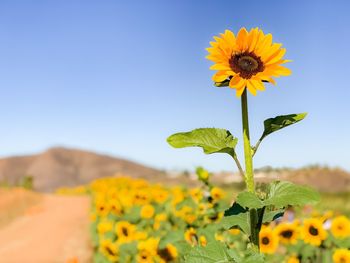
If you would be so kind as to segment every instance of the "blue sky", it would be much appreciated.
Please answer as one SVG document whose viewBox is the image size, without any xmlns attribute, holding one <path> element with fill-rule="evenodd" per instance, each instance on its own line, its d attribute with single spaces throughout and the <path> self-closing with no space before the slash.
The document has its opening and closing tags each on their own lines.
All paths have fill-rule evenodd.
<svg viewBox="0 0 350 263">
<path fill-rule="evenodd" d="M 166 137 L 175 132 L 191 130 L 197 127 L 215 127 L 226 128 L 241 139 L 240 101 L 236 98 L 233 90 L 214 88 L 211 81 L 210 61 L 205 60 L 206 49 L 213 36 L 227 29 L 237 32 L 240 27 L 260 27 L 266 32 L 272 33 L 275 42 L 282 42 L 287 49 L 286 57 L 294 61 L 288 65 L 294 71 L 291 76 L 277 79 L 277 87 L 267 85 L 267 90 L 256 97 L 249 96 L 251 134 L 254 142 L 261 135 L 263 120 L 281 114 L 308 112 L 308 117 L 303 122 L 272 135 L 264 141 L 255 159 L 255 166 L 260 167 L 265 165 L 298 167 L 312 163 L 326 164 L 350 169 L 349 154 L 350 144 L 349 103 L 350 89 L 347 78 L 350 74 L 349 28 L 350 24 L 348 1 L 205 1 L 23 1 L 0 1 L 0 116 L 1 120 L 0 137 L 0 156 L 38 152 L 55 145 L 84 148 L 127 158 L 163 169 L 192 169 L 197 165 L 202 165 L 212 170 L 236 170 L 231 159 L 223 154 L 207 156 L 198 149 L 171 149 L 166 142 Z"/>
</svg>

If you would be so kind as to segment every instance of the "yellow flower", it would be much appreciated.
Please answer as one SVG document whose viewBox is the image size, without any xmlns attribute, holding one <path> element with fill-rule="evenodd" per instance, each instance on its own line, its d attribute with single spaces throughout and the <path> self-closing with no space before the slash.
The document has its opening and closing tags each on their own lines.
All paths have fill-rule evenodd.
<svg viewBox="0 0 350 263">
<path fill-rule="evenodd" d="M 275 80 L 272 77 L 286 76 L 291 74 L 291 71 L 280 65 L 290 61 L 283 59 L 286 49 L 282 48 L 280 43 L 272 43 L 272 34 L 265 35 L 261 29 L 257 28 L 252 29 L 248 32 L 245 28 L 241 28 L 236 37 L 231 30 L 226 30 L 225 33 L 214 37 L 215 41 L 210 43 L 211 47 L 207 48 L 209 54 L 206 58 L 216 63 L 210 69 L 219 71 L 213 76 L 213 81 L 218 83 L 226 81 L 229 81 L 229 87 L 236 89 L 236 95 L 240 97 L 246 88 L 255 96 L 258 90 L 265 90 L 263 82 L 269 82 L 275 84 Z"/>
<path fill-rule="evenodd" d="M 166 262 L 172 261 L 178 257 L 178 253 L 177 249 L 174 245 L 170 244 L 167 244 L 165 248 L 163 249 L 158 250 L 158 253 L 161 258 Z"/>
<path fill-rule="evenodd" d="M 274 229 L 279 237 L 280 242 L 284 244 L 296 244 L 298 237 L 298 226 L 294 223 L 289 223 L 285 222 L 280 224 Z"/>
<path fill-rule="evenodd" d="M 108 220 L 102 220 L 102 221 L 98 223 L 97 228 L 97 230 L 99 234 L 103 234 L 112 230 L 113 228 L 113 222 Z"/>
<path fill-rule="evenodd" d="M 302 229 L 302 235 L 305 243 L 308 243 L 315 246 L 320 246 L 322 241 L 326 239 L 327 237 L 327 233 L 325 229 L 323 228 L 322 221 L 316 218 L 311 218 L 309 219 L 305 219 L 301 231 Z"/>
<path fill-rule="evenodd" d="M 158 238 L 150 238 L 144 241 L 140 241 L 138 244 L 138 249 L 137 262 L 142 263 L 149 263 L 154 262 L 154 257 L 158 256 L 157 255 L 157 251 L 159 240 Z"/>
<path fill-rule="evenodd" d="M 227 231 L 232 235 L 236 235 L 240 234 L 240 230 L 236 228 L 234 228 Z"/>
<path fill-rule="evenodd" d="M 215 234 L 214 238 L 215 236 L 215 240 L 219 241 L 224 242 L 224 236 L 222 234 L 216 233 Z"/>
<path fill-rule="evenodd" d="M 190 194 L 193 200 L 197 202 L 197 203 L 201 201 L 203 197 L 203 193 L 202 193 L 201 189 L 198 188 L 194 188 L 190 190 Z"/>
<path fill-rule="evenodd" d="M 350 250 L 346 249 L 336 249 L 333 255 L 333 259 L 334 263 L 350 263 Z"/>
<path fill-rule="evenodd" d="M 149 219 L 153 217 L 155 210 L 153 206 L 151 205 L 144 205 L 141 209 L 140 214 L 141 218 L 145 219 Z"/>
<path fill-rule="evenodd" d="M 123 242 L 130 242 L 134 240 L 135 240 L 136 230 L 136 226 L 126 221 L 118 221 L 120 222 L 116 223 L 115 230 L 118 237 L 118 241 Z"/>
<path fill-rule="evenodd" d="M 192 245 L 195 245 L 197 242 L 198 238 L 196 232 L 196 230 L 192 227 L 185 231 L 185 232 L 184 236 L 186 241 Z"/>
<path fill-rule="evenodd" d="M 111 212 L 112 213 L 116 215 L 121 215 L 123 210 L 121 205 L 119 201 L 115 198 L 110 200 L 109 199 L 108 206 L 109 204 L 109 208 Z"/>
<path fill-rule="evenodd" d="M 334 236 L 334 237 L 341 238 L 345 238 L 349 236 L 350 236 L 350 220 L 344 216 L 339 216 L 335 218 L 334 218 L 331 225 L 331 231 Z"/>
<path fill-rule="evenodd" d="M 108 239 L 105 239 L 101 240 L 99 247 L 100 252 L 107 257 L 110 262 L 118 262 L 118 248 L 117 244 Z"/>
<path fill-rule="evenodd" d="M 213 187 L 210 192 L 211 197 L 216 201 L 217 201 L 223 198 L 224 197 L 224 193 L 222 189 L 217 187 Z"/>
<path fill-rule="evenodd" d="M 276 232 L 271 229 L 273 228 L 267 227 L 263 227 L 260 232 L 259 234 L 260 250 L 263 253 L 268 254 L 272 254 L 277 250 L 279 242 L 279 240 L 278 236 Z"/>
<path fill-rule="evenodd" d="M 293 256 L 289 257 L 286 263 L 300 263 L 300 261 L 296 256 Z"/>
<path fill-rule="evenodd" d="M 207 244 L 207 240 L 205 236 L 203 235 L 202 234 L 199 238 L 199 244 L 202 246 L 206 246 Z"/>
</svg>

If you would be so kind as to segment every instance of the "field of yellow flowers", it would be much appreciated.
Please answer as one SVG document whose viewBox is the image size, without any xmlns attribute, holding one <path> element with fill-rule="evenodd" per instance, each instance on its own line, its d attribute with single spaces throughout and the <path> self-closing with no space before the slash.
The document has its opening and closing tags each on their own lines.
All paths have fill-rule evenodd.
<svg viewBox="0 0 350 263">
<path fill-rule="evenodd" d="M 219 262 L 259 262 L 258 259 L 251 258 L 244 261 L 239 261 L 249 245 L 248 238 L 239 228 L 229 228 L 224 216 L 225 210 L 230 204 L 228 200 L 234 202 L 223 189 L 213 186 L 205 180 L 201 180 L 203 184 L 199 187 L 190 189 L 183 187 L 167 187 L 157 184 L 151 184 L 144 180 L 125 177 L 111 177 L 95 180 L 86 188 L 81 187 L 76 189 L 77 193 L 89 193 L 92 198 L 91 221 L 91 232 L 94 248 L 94 262 L 98 263 L 117 262 L 157 263 L 174 262 L 218 262 L 217 259 L 225 258 L 223 247 L 230 253 L 226 260 Z M 273 215 L 276 219 L 273 223 L 264 225 L 260 233 L 260 250 L 265 256 L 266 262 L 278 263 L 321 262 L 350 263 L 350 219 L 344 215 L 330 211 L 318 212 L 310 207 L 305 207 L 296 212 L 294 208 L 288 208 L 284 214 Z M 200 251 L 205 247 L 209 257 L 204 261 Z M 61 193 L 69 193 L 69 190 L 61 190 Z"/>
</svg>

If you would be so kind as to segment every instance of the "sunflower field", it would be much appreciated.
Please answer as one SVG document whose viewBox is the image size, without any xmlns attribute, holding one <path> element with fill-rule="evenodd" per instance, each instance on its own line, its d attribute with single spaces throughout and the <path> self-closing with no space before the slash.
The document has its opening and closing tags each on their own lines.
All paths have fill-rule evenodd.
<svg viewBox="0 0 350 263">
<path fill-rule="evenodd" d="M 256 255 L 246 256 L 249 244 L 249 238 L 240 227 L 231 227 L 224 218 L 226 208 L 236 202 L 225 191 L 218 187 L 212 185 L 205 178 L 209 175 L 204 169 L 200 169 L 196 171 L 203 186 L 194 188 L 177 187 L 167 187 L 157 184 L 151 184 L 144 180 L 125 177 L 112 177 L 95 180 L 86 188 L 92 198 L 91 223 L 91 232 L 94 248 L 94 262 L 100 263 L 115 262 L 155 263 L 168 262 L 260 262 Z M 307 208 L 301 213 L 308 216 L 296 218 L 296 212 L 292 208 L 284 213 L 274 215 L 275 219 L 273 223 L 263 225 L 259 235 L 260 250 L 266 262 L 280 263 L 315 262 L 327 262 L 346 263 L 350 262 L 350 219 L 343 215 L 330 211 L 322 213 Z M 205 249 L 207 258 L 202 258 Z"/>
</svg>

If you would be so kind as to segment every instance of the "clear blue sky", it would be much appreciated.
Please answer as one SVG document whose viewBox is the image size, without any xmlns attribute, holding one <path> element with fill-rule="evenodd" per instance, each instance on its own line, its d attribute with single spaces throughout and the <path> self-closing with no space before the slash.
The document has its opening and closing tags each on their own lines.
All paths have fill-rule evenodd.
<svg viewBox="0 0 350 263">
<path fill-rule="evenodd" d="M 227 128 L 236 136 L 241 137 L 240 103 L 233 90 L 214 88 L 211 82 L 210 62 L 205 59 L 205 49 L 212 37 L 228 28 L 236 32 L 242 26 L 249 28 L 259 26 L 266 32 L 272 33 L 276 42 L 282 42 L 287 49 L 286 57 L 294 61 L 288 65 L 294 72 L 291 76 L 277 79 L 277 87 L 268 85 L 267 90 L 256 97 L 249 96 L 251 129 L 253 141 L 261 135 L 263 120 L 280 114 L 303 112 L 310 113 L 305 121 L 277 133 L 265 140 L 256 156 L 256 167 L 267 165 L 297 167 L 312 163 L 326 164 L 350 169 L 349 155 L 350 143 L 350 90 L 348 78 L 350 74 L 350 26 L 350 1 L 184 1 L 24 1 L 9 0 L 0 2 L 0 120 L 0 156 L 38 152 L 55 145 L 84 148 L 127 158 L 160 168 L 192 169 L 197 165 L 202 165 L 212 170 L 236 170 L 229 156 L 221 154 L 206 156 L 198 149 L 171 149 L 166 142 L 166 137 L 174 132 L 190 130 L 197 127 L 214 127 Z"/>
</svg>

